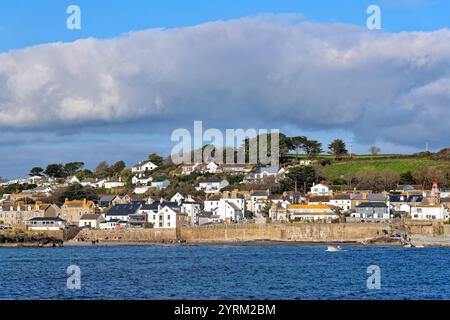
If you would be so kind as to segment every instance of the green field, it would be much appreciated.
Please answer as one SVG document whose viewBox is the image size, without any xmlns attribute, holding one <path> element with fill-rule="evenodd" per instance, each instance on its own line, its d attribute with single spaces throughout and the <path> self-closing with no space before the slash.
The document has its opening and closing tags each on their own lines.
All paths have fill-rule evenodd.
<svg viewBox="0 0 450 320">
<path fill-rule="evenodd" d="M 379 170 L 386 169 L 391 169 L 400 174 L 410 171 L 413 172 L 418 169 L 425 167 L 436 167 L 441 168 L 450 166 L 450 162 L 439 161 L 422 158 L 399 158 L 395 159 L 359 160 L 334 162 L 332 164 L 325 167 L 323 173 L 327 179 L 338 179 L 348 172 L 352 172 L 355 173 L 361 170 L 368 169 L 375 169 Z"/>
<path fill-rule="evenodd" d="M 353 153 L 352 158 L 355 159 L 381 159 L 392 158 L 396 158 L 409 157 L 404 155 L 398 154 L 381 154 L 377 155 L 367 154 L 358 155 Z M 332 160 L 336 157 L 335 156 L 330 154 L 322 154 L 317 157 L 317 159 L 321 160 L 322 159 L 328 159 Z M 307 156 L 303 154 L 296 155 L 294 154 L 290 154 L 289 153 L 288 158 L 292 158 L 307 159 Z"/>
</svg>

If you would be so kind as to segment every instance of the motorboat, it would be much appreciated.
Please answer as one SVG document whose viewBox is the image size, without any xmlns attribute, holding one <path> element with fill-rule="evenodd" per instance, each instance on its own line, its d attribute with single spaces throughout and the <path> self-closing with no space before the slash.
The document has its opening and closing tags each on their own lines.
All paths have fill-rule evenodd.
<svg viewBox="0 0 450 320">
<path fill-rule="evenodd" d="M 329 252 L 338 252 L 343 251 L 342 247 L 340 246 L 328 246 L 326 251 Z"/>
</svg>

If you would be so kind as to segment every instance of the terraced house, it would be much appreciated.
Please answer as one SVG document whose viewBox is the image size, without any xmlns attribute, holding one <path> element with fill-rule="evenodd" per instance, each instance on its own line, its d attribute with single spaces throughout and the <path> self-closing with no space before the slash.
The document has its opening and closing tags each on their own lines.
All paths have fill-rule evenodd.
<svg viewBox="0 0 450 320">
<path fill-rule="evenodd" d="M 60 209 L 56 205 L 52 204 L 45 204 L 43 203 L 29 204 L 18 203 L 13 205 L 3 205 L 0 209 L 0 220 L 5 224 L 12 226 L 24 226 L 29 219 L 36 218 L 45 218 L 56 217 L 60 214 Z"/>
<path fill-rule="evenodd" d="M 93 201 L 88 200 L 84 199 L 80 200 L 74 200 L 70 201 L 67 198 L 61 208 L 61 217 L 65 220 L 70 224 L 78 225 L 80 220 L 83 215 L 88 214 L 95 214 L 95 205 Z"/>
</svg>

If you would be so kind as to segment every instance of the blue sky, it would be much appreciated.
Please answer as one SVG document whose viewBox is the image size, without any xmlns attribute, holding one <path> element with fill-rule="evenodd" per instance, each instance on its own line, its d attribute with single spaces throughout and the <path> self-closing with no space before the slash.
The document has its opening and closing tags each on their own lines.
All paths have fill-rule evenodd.
<svg viewBox="0 0 450 320">
<path fill-rule="evenodd" d="M 102 38 L 111 38 L 130 31 L 152 28 L 167 28 L 189 26 L 216 20 L 225 20 L 267 13 L 301 13 L 309 20 L 327 23 L 339 22 L 365 26 L 367 17 L 366 8 L 371 4 L 378 4 L 382 9 L 382 28 L 393 32 L 406 31 L 428 31 L 449 27 L 450 2 L 441 0 L 344 0 L 340 1 L 328 0 L 248 0 L 238 1 L 216 0 L 197 0 L 193 1 L 173 0 L 158 1 L 140 0 L 125 1 L 121 0 L 69 0 L 2 0 L 0 4 L 0 50 L 5 51 L 49 42 L 68 41 L 89 37 Z M 72 31 L 65 28 L 66 8 L 73 3 L 82 8 L 82 31 Z"/>
<path fill-rule="evenodd" d="M 323 1 L 303 0 L 254 0 L 232 1 L 222 0 L 166 1 L 36 0 L 1 0 L 0 5 L 0 52 L 3 52 L 5 61 L 28 61 L 31 66 L 46 66 L 45 70 L 53 70 L 52 74 L 56 74 L 56 67 L 34 55 L 35 49 L 22 50 L 32 46 L 90 38 L 115 40 L 127 37 L 129 32 L 159 28 L 165 29 L 180 28 L 202 25 L 206 32 L 208 22 L 226 21 L 227 27 L 251 32 L 255 29 L 252 23 L 241 28 L 239 20 L 263 15 L 294 14 L 303 16 L 302 20 L 314 24 L 314 30 L 320 30 L 318 37 L 326 37 L 331 44 L 335 38 L 347 38 L 345 28 L 328 28 L 325 33 L 320 26 L 338 24 L 355 26 L 361 30 L 365 28 L 367 16 L 366 9 L 371 3 L 381 6 L 383 32 L 389 36 L 417 31 L 427 32 L 432 37 L 442 37 L 435 31 L 449 28 L 450 1 L 436 0 L 361 0 Z M 0 122 L 0 176 L 12 177 L 25 175 L 30 168 L 36 165 L 44 166 L 50 162 L 85 161 L 90 168 L 102 160 L 112 162 L 123 159 L 130 165 L 154 151 L 167 154 L 172 145 L 169 139 L 171 130 L 178 127 L 192 128 L 192 120 L 183 122 L 184 117 L 165 126 L 168 115 L 181 114 L 185 109 L 146 118 L 145 112 L 137 118 L 129 119 L 119 112 L 120 119 L 102 115 L 91 120 L 76 113 L 69 120 L 52 116 L 50 98 L 41 104 L 50 103 L 47 119 L 45 107 L 35 107 L 40 117 L 32 121 L 24 115 L 23 121 L 10 125 Z M 426 140 L 433 150 L 445 146 L 445 138 L 420 135 L 421 123 L 396 127 L 397 132 L 417 128 L 415 140 L 401 136 L 409 133 L 401 133 L 397 136 L 380 134 L 372 136 L 366 132 L 378 131 L 367 126 L 367 120 L 354 119 L 329 121 L 288 123 L 274 115 L 258 118 L 264 108 L 259 111 L 261 95 L 253 99 L 250 89 L 235 99 L 227 96 L 224 100 L 243 104 L 248 110 L 243 112 L 248 119 L 259 119 L 238 124 L 238 129 L 242 125 L 281 129 L 289 134 L 307 135 L 326 144 L 335 137 L 342 137 L 353 144 L 355 152 L 366 153 L 371 144 L 378 144 L 384 152 L 416 152 L 422 150 Z M 408 109 L 415 113 L 419 107 L 433 108 L 426 103 L 439 101 L 440 107 L 447 97 L 439 96 L 440 88 L 448 78 L 448 74 L 434 66 L 424 78 L 413 80 L 421 85 L 415 92 L 413 83 L 404 83 L 393 95 L 411 91 L 388 102 L 376 101 L 374 108 L 383 103 L 409 103 Z M 167 95 L 174 87 L 184 91 L 175 80 L 166 78 L 167 87 L 158 87 L 158 92 L 147 95 L 144 88 L 141 99 L 127 99 L 126 103 L 157 103 L 162 98 L 164 107 L 175 101 L 186 109 L 206 108 L 216 115 L 226 106 L 203 106 L 217 100 L 201 96 L 181 98 Z M 30 83 L 48 80 L 46 72 L 28 68 L 11 67 L 3 73 L 0 65 L 0 81 L 18 76 L 19 81 L 31 74 Z M 7 115 L 14 119 L 14 105 L 2 106 L 2 100 L 20 105 L 23 101 L 21 95 L 29 94 L 29 86 L 0 94 L 0 117 Z M 72 4 L 80 6 L 82 14 L 82 30 L 68 30 L 66 26 L 66 8 Z M 207 116 L 204 123 L 221 128 L 231 127 L 234 123 L 224 116 Z M 88 88 L 71 89 L 73 96 L 71 111 L 86 100 Z M 201 85 L 195 86 L 196 78 L 213 77 L 210 73 L 198 76 L 194 69 L 178 75 L 193 80 L 189 92 L 202 90 Z M 108 90 L 108 94 L 98 99 L 114 100 L 109 104 L 118 104 L 124 100 Z M 152 40 L 156 37 L 178 37 L 173 34 L 169 35 L 153 33 L 149 37 L 137 38 L 133 42 Z M 395 113 L 383 115 L 373 114 L 374 121 L 391 121 Z M 448 132 L 449 122 L 444 120 L 438 124 L 440 137 Z M 41 96 L 55 89 L 55 85 L 36 89 L 35 95 Z M 422 56 L 437 55 L 436 64 L 443 63 L 442 52 L 431 52 Z M 361 37 L 359 30 L 353 39 L 343 39 L 338 48 Z M 303 111 L 306 118 L 323 117 L 327 112 L 311 115 L 309 110 Z M 370 101 L 374 97 L 371 93 L 358 99 L 358 103 Z M 168 39 L 165 50 L 172 54 L 180 49 L 171 47 Z M 314 103 L 313 97 L 303 100 L 296 96 L 297 102 Z M 17 111 L 21 116 L 34 109 L 27 105 L 24 111 Z M 237 53 L 234 49 L 223 54 L 225 59 Z M 228 95 L 216 88 L 210 90 L 218 95 Z M 16 50 L 25 56 L 19 59 L 14 55 Z M 257 72 L 257 64 L 247 72 Z M 60 85 L 73 88 L 69 81 Z M 421 101 L 420 105 L 410 104 L 412 100 Z M 105 43 L 96 42 L 93 50 Z M 398 84 L 399 79 L 392 79 L 392 85 Z M 288 86 L 277 91 L 286 93 Z M 335 82 L 340 84 L 342 78 L 335 78 Z M 109 66 L 104 66 L 102 72 L 107 72 Z M 171 69 L 156 69 L 163 73 Z M 33 78 L 34 73 L 45 78 Z M 132 95 L 139 95 L 140 91 L 133 91 Z M 380 62 L 387 71 L 390 67 Z M 247 80 L 246 75 L 242 74 L 241 79 Z M 151 81 L 147 78 L 138 78 L 144 81 Z M 292 99 L 284 101 L 287 106 Z M 316 78 L 317 84 L 324 81 Z M 170 67 L 170 59 L 165 64 Z M 212 41 L 210 36 L 205 42 Z"/>
</svg>

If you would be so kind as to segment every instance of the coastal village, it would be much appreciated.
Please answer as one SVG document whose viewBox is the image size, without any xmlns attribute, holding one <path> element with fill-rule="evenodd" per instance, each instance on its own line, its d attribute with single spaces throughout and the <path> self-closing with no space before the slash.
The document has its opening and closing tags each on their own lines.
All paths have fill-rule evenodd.
<svg viewBox="0 0 450 320">
<path fill-rule="evenodd" d="M 119 174 L 103 163 L 104 169 L 97 167 L 97 172 L 104 170 L 103 178 L 88 178 L 83 170 L 63 178 L 43 174 L 44 169 L 36 170 L 26 179 L 3 181 L 0 186 L 4 190 L 11 186 L 22 187 L 22 192 L 3 194 L 0 199 L 0 224 L 2 229 L 20 228 L 32 231 L 53 231 L 74 227 L 100 230 L 147 229 L 175 229 L 181 226 L 198 227 L 208 225 L 294 223 L 373 223 L 388 222 L 395 219 L 448 222 L 450 217 L 450 188 L 440 188 L 438 181 L 432 181 L 429 188 L 415 184 L 395 184 L 391 189 L 378 191 L 351 186 L 339 189 L 316 176 L 314 180 L 300 176 L 299 181 L 292 181 L 292 174 L 310 172 L 317 161 L 305 158 L 277 167 L 260 166 L 249 164 L 222 164 L 211 161 L 203 163 L 168 165 L 156 153 L 126 170 L 123 162 L 118 167 Z M 288 179 L 291 183 L 280 192 L 279 185 L 285 183 Z M 181 180 L 185 182 L 178 191 L 176 186 Z M 156 173 L 165 168 L 163 177 Z M 183 191 L 190 185 L 190 192 Z M 124 173 L 128 174 L 125 181 Z"/>
</svg>

